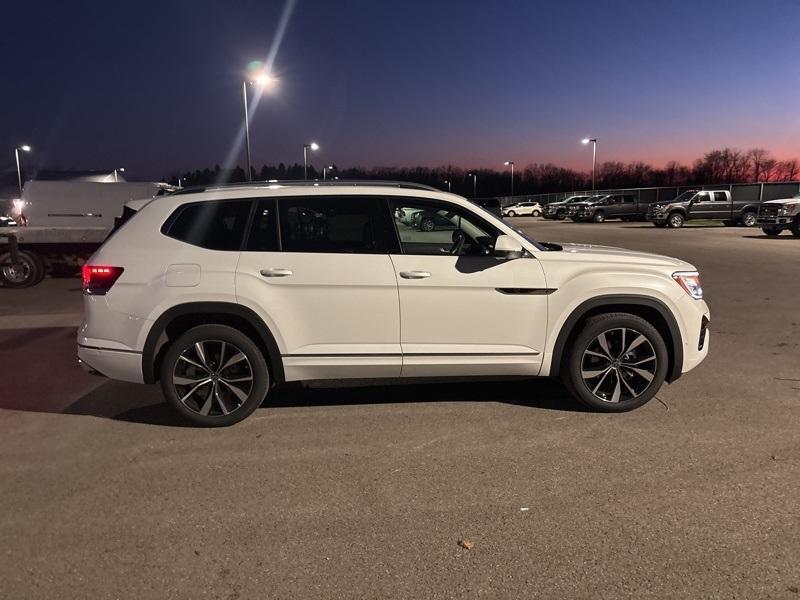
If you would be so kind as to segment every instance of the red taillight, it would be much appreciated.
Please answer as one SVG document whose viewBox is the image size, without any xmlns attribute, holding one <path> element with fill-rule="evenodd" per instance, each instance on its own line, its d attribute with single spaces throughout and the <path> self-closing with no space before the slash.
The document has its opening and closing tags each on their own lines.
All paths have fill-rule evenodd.
<svg viewBox="0 0 800 600">
<path fill-rule="evenodd" d="M 84 292 L 94 295 L 103 295 L 110 289 L 124 271 L 123 267 L 94 265 L 85 264 L 82 269 L 83 285 Z"/>
</svg>

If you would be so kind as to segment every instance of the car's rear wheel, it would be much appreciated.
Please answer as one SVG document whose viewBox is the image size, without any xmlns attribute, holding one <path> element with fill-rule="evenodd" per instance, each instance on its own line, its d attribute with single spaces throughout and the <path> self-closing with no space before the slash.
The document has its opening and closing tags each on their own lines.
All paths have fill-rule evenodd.
<svg viewBox="0 0 800 600">
<path fill-rule="evenodd" d="M 423 219 L 420 223 L 420 230 L 425 232 L 429 232 L 434 231 L 435 227 L 435 223 L 433 218 L 428 217 Z"/>
<path fill-rule="evenodd" d="M 532 216 L 535 217 L 540 217 L 541 215 L 541 211 L 537 210 L 533 210 L 535 211 L 532 211 Z"/>
<path fill-rule="evenodd" d="M 589 318 L 569 349 L 562 375 L 567 388 L 583 403 L 593 409 L 604 412 L 622 412 L 642 406 L 656 394 L 665 380 L 668 364 L 668 352 L 664 340 L 652 324 L 640 317 L 626 313 L 608 313 Z"/>
<path fill-rule="evenodd" d="M 185 332 L 170 346 L 163 360 L 161 370 L 161 386 L 165 397 L 175 410 L 194 424 L 209 427 L 232 425 L 244 419 L 255 411 L 266 396 L 270 382 L 269 371 L 263 354 L 257 345 L 246 335 L 231 327 L 223 325 L 200 325 Z"/>
<path fill-rule="evenodd" d="M 748 211 L 742 214 L 741 223 L 746 227 L 752 227 L 756 225 L 757 221 L 757 214 L 752 211 Z"/>
<path fill-rule="evenodd" d="M 679 228 L 683 226 L 685 219 L 683 215 L 679 212 L 672 212 L 668 217 L 668 221 L 669 227 L 674 228 Z"/>
<path fill-rule="evenodd" d="M 762 227 L 762 229 L 763 233 L 771 237 L 780 235 L 780 234 L 782 230 L 780 227 Z"/>
</svg>

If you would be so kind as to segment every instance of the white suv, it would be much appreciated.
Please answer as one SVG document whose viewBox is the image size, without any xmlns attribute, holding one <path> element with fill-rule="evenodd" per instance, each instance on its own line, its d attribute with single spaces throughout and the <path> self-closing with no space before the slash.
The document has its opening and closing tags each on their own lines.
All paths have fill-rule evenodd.
<svg viewBox="0 0 800 600">
<path fill-rule="evenodd" d="M 538 217 L 542 215 L 542 208 L 538 202 L 521 202 L 504 207 L 502 210 L 503 217 L 526 216 L 531 216 Z"/>
<path fill-rule="evenodd" d="M 338 182 L 334 184 L 270 183 L 188 190 L 137 203 L 138 211 L 95 253 L 84 268 L 85 320 L 78 333 L 78 357 L 85 368 L 115 379 L 140 383 L 160 382 L 165 396 L 178 412 L 198 425 L 230 425 L 252 414 L 275 384 L 302 380 L 490 376 L 561 376 L 570 392 L 586 405 L 601 411 L 622 411 L 641 406 L 654 396 L 664 381 L 672 382 L 704 360 L 709 347 L 709 314 L 694 266 L 677 259 L 614 248 L 538 243 L 462 197 L 411 184 Z M 437 225 L 428 232 L 403 221 L 410 212 L 432 218 Z"/>
</svg>

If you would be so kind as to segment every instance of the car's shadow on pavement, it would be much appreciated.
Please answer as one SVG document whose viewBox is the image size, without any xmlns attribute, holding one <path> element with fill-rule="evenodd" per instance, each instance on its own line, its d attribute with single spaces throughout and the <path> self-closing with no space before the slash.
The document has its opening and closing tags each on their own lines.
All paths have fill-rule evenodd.
<svg viewBox="0 0 800 600">
<path fill-rule="evenodd" d="M 743 239 L 760 239 L 779 240 L 783 241 L 787 240 L 791 240 L 797 243 L 799 239 L 791 234 L 787 235 L 784 234 L 779 236 L 770 236 L 763 234 L 765 235 L 749 235 L 743 236 Z"/>
<path fill-rule="evenodd" d="M 359 405 L 429 402 L 498 402 L 539 409 L 573 412 L 583 412 L 587 410 L 570 396 L 557 379 L 515 379 L 498 381 L 472 380 L 455 380 L 447 382 L 386 384 L 365 382 L 356 384 L 337 383 L 310 387 L 297 384 L 288 384 L 274 388 L 267 397 L 259 410 L 296 407 Z M 61 412 L 65 414 L 94 416 L 135 423 L 178 427 L 191 426 L 163 401 L 159 386 L 145 386 L 109 381 L 79 399 Z"/>
</svg>

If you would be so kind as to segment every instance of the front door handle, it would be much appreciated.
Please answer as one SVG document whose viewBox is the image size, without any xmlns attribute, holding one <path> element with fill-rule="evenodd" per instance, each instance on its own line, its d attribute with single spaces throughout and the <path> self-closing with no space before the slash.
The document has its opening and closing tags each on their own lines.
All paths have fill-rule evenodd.
<svg viewBox="0 0 800 600">
<path fill-rule="evenodd" d="M 427 278 L 431 276 L 431 272 L 421 271 L 404 271 L 399 273 L 402 278 L 409 279 L 422 279 Z"/>
<path fill-rule="evenodd" d="M 262 269 L 260 272 L 261 275 L 265 277 L 285 277 L 293 275 L 293 270 L 282 268 L 270 268 L 268 269 Z"/>
</svg>

